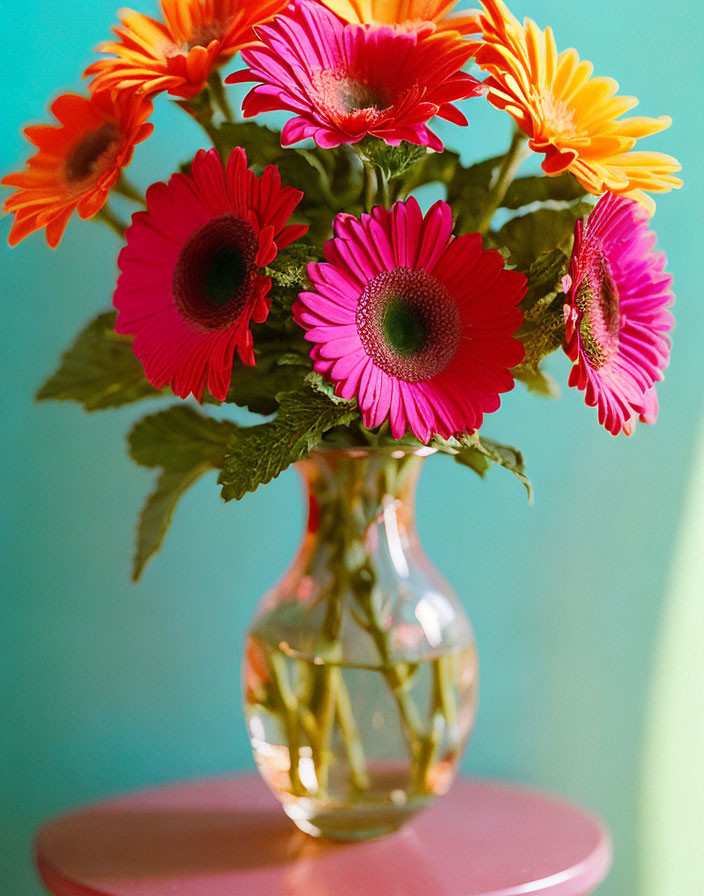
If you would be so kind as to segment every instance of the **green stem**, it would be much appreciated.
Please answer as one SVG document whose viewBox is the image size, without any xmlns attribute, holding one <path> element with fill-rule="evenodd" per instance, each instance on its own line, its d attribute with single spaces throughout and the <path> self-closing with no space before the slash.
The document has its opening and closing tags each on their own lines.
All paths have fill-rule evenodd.
<svg viewBox="0 0 704 896">
<path fill-rule="evenodd" d="M 139 204 L 146 205 L 146 201 L 143 192 L 130 181 L 123 170 L 120 174 L 118 181 L 113 189 L 117 193 Z"/>
<path fill-rule="evenodd" d="M 440 746 L 447 722 L 443 707 L 442 689 L 440 668 L 442 657 L 433 661 L 432 667 L 433 677 L 433 695 L 429 733 L 423 738 L 420 750 L 420 754 L 414 770 L 414 789 L 426 794 L 430 789 L 427 779 L 428 773 L 434 762 L 439 745 Z"/>
<path fill-rule="evenodd" d="M 181 101 L 177 101 L 177 104 L 186 110 L 191 116 L 203 129 L 208 136 L 214 146 L 222 157 L 224 154 L 222 142 L 222 137 L 219 129 L 213 122 L 213 111 L 211 100 L 210 91 L 206 88 L 190 100 Z"/>
<path fill-rule="evenodd" d="M 365 174 L 365 182 L 364 199 L 365 209 L 369 214 L 374 207 L 377 190 L 377 173 L 374 165 L 365 159 L 363 159 Z"/>
<path fill-rule="evenodd" d="M 284 656 L 271 651 L 268 658 L 274 692 L 278 702 L 285 729 L 289 756 L 289 774 L 292 792 L 297 795 L 306 795 L 307 791 L 301 782 L 299 769 L 300 761 L 300 731 L 298 721 L 298 702 L 289 684 Z"/>
<path fill-rule="evenodd" d="M 350 767 L 350 776 L 354 787 L 361 791 L 368 789 L 370 784 L 366 769 L 366 758 L 358 727 L 354 715 L 348 691 L 342 679 L 342 673 L 340 669 L 336 670 L 340 678 L 341 687 L 337 687 L 337 714 L 341 732 Z"/>
<path fill-rule="evenodd" d="M 510 146 L 502 162 L 495 181 L 491 186 L 487 204 L 484 210 L 477 229 L 479 233 L 484 234 L 488 232 L 494 216 L 504 198 L 520 167 L 530 153 L 527 143 L 528 137 L 517 128 L 514 132 Z"/>
<path fill-rule="evenodd" d="M 338 686 L 340 678 L 339 668 L 327 664 L 320 668 L 323 681 L 322 690 L 323 694 L 321 702 L 318 720 L 319 734 L 319 755 L 316 773 L 319 789 L 319 794 L 325 794 L 328 788 L 330 763 L 332 758 L 331 744 L 334 725 L 336 705 L 338 696 Z"/>
<path fill-rule="evenodd" d="M 416 762 L 420 755 L 423 737 L 421 720 L 414 702 L 407 690 L 410 679 L 403 667 L 407 664 L 395 664 L 392 660 L 388 634 L 380 625 L 373 611 L 370 606 L 367 616 L 369 625 L 368 630 L 377 648 L 381 661 L 380 670 L 390 687 L 401 717 L 412 761 Z"/>
<path fill-rule="evenodd" d="M 129 225 L 110 209 L 107 203 L 95 216 L 96 220 L 101 221 L 113 230 L 119 237 L 124 239 L 126 229 Z"/>
<path fill-rule="evenodd" d="M 390 200 L 390 189 L 389 180 L 383 171 L 379 168 L 378 173 L 378 178 L 380 185 L 381 198 L 382 204 L 385 208 L 389 208 L 391 203 Z"/>
<path fill-rule="evenodd" d="M 219 71 L 215 70 L 211 74 L 208 79 L 208 84 L 212 95 L 217 105 L 221 111 L 226 121 L 232 123 L 235 119 L 233 111 L 228 99 Z"/>
<path fill-rule="evenodd" d="M 440 704 L 447 726 L 450 743 L 453 749 L 458 749 L 460 739 L 456 697 L 453 684 L 453 666 L 456 657 L 452 655 L 446 655 L 436 659 L 437 669 L 437 677 L 439 692 Z"/>
</svg>

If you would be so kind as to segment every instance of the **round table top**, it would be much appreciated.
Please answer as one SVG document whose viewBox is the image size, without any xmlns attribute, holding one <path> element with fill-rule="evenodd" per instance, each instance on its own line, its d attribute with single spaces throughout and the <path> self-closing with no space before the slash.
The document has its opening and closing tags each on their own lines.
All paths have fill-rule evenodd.
<svg viewBox="0 0 704 896">
<path fill-rule="evenodd" d="M 180 784 L 114 799 L 53 820 L 40 829 L 36 841 L 37 864 L 42 878 L 53 896 L 264 896 L 549 896 L 587 896 L 604 878 L 610 865 L 610 841 L 604 827 L 587 813 L 544 795 L 501 783 L 459 779 L 448 794 L 393 835 L 363 843 L 340 843 L 314 839 L 296 830 L 259 777 L 245 776 Z"/>
</svg>

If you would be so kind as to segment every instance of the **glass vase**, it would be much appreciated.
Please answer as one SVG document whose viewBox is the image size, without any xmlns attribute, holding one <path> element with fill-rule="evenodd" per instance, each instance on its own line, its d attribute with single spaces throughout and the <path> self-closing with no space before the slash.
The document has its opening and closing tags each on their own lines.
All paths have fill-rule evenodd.
<svg viewBox="0 0 704 896">
<path fill-rule="evenodd" d="M 308 834 L 346 840 L 362 840 L 391 832 L 450 788 L 475 718 L 478 693 L 478 662 L 472 626 L 455 594 L 429 562 L 419 542 L 415 522 L 414 494 L 423 459 L 430 450 L 372 449 L 319 449 L 297 467 L 305 486 L 309 509 L 304 539 L 290 569 L 261 602 L 247 636 L 243 672 L 245 713 L 254 755 L 260 773 L 296 825 Z"/>
</svg>

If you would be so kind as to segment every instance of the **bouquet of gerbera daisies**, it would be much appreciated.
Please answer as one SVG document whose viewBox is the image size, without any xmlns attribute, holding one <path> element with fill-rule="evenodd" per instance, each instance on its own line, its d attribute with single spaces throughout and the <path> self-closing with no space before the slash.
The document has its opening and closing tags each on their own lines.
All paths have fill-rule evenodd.
<svg viewBox="0 0 704 896">
<path fill-rule="evenodd" d="M 611 434 L 632 433 L 638 421 L 653 423 L 657 416 L 656 386 L 670 361 L 671 279 L 648 224 L 655 207 L 650 194 L 680 186 L 676 159 L 635 147 L 638 140 L 668 127 L 669 118 L 621 117 L 638 103 L 569 49 L 558 53 L 552 31 L 518 21 L 500 0 L 484 0 L 481 12 L 453 13 L 451 0 L 163 0 L 161 21 L 127 10 L 101 58 L 87 69 L 89 97 L 66 93 L 51 105 L 58 124 L 28 127 L 25 135 L 38 149 L 25 171 L 7 176 L 13 245 L 40 228 L 55 248 L 72 214 L 100 219 L 124 237 L 113 306 L 88 324 L 39 393 L 40 399 L 73 399 L 91 410 L 120 406 L 166 392 L 202 405 L 176 403 L 137 422 L 128 438 L 134 461 L 161 471 L 139 521 L 134 578 L 160 545 L 179 497 L 203 474 L 217 469 L 224 500 L 239 499 L 297 462 L 309 488 L 310 514 L 304 546 L 289 574 L 266 599 L 247 640 L 244 671 L 246 711 L 257 763 L 293 819 L 304 831 L 358 839 L 391 829 L 450 785 L 475 716 L 477 664 L 470 622 L 422 555 L 412 523 L 412 492 L 419 456 L 444 452 L 483 476 L 493 462 L 510 470 L 530 489 L 520 452 L 485 437 L 483 423 L 518 380 L 537 395 L 554 396 L 558 385 L 542 370 L 543 358 L 562 348 L 572 363 L 569 379 Z M 124 175 L 136 145 L 150 136 L 152 100 L 165 92 L 203 128 L 211 144 L 144 196 Z M 432 130 L 436 116 L 461 129 L 469 123 L 458 102 L 489 102 L 512 117 L 516 129 L 506 154 L 466 167 Z M 254 82 L 241 107 L 245 119 L 280 111 L 288 116 L 281 132 L 234 116 L 224 84 Z M 242 426 L 212 408 L 234 404 L 266 419 Z M 139 205 L 129 225 L 109 206 L 111 192 Z M 428 184 L 446 195 L 424 212 L 413 192 Z M 543 175 L 517 176 L 531 150 L 542 157 Z M 243 63 L 222 80 L 219 70 L 238 53 Z"/>
<path fill-rule="evenodd" d="M 88 410 L 125 405 L 166 389 L 204 404 L 233 403 L 271 418 L 255 427 L 239 427 L 181 404 L 142 420 L 129 437 L 134 460 L 163 470 L 141 519 L 136 574 L 159 544 L 176 500 L 202 472 L 216 467 L 224 499 L 240 498 L 325 442 L 353 445 L 416 441 L 451 454 L 480 473 L 495 461 L 525 480 L 520 453 L 480 436 L 485 414 L 494 413 L 517 379 L 537 394 L 553 394 L 555 385 L 540 367 L 544 356 L 562 347 L 573 363 L 568 383 L 580 389 L 610 433 L 632 432 L 637 420 L 653 423 L 657 415 L 656 385 L 668 364 L 672 296 L 663 253 L 653 252 L 651 193 L 679 186 L 677 160 L 660 153 L 633 149 L 638 140 L 669 126 L 669 118 L 620 117 L 637 103 L 570 49 L 558 52 L 551 29 L 519 22 L 500 0 L 485 0 L 481 12 L 452 13 L 452 0 L 295 0 L 162 0 L 163 20 L 124 10 L 114 40 L 100 46 L 104 57 L 87 68 L 90 96 L 63 94 L 51 105 L 58 124 L 27 127 L 26 136 L 38 149 L 23 171 L 3 178 L 14 190 L 4 205 L 14 216 L 11 244 L 43 228 L 49 245 L 56 248 L 72 213 L 103 220 L 125 237 L 113 311 L 99 315 L 80 335 L 38 397 L 80 400 Z M 123 174 L 136 146 L 151 134 L 152 99 L 165 92 L 202 125 L 213 145 L 142 196 Z M 434 116 L 465 127 L 467 119 L 456 103 L 472 98 L 506 111 L 516 123 L 508 153 L 465 168 L 431 128 Z M 219 71 L 239 51 L 243 65 L 224 82 L 256 82 L 242 103 L 245 119 L 278 110 L 290 115 L 280 133 L 261 124 L 235 121 Z M 111 191 L 144 205 L 128 226 L 108 206 Z M 412 191 L 434 182 L 447 193 L 424 214 Z M 529 150 L 542 155 L 545 176 L 516 176 Z M 478 77 L 463 71 L 471 62 Z"/>
</svg>

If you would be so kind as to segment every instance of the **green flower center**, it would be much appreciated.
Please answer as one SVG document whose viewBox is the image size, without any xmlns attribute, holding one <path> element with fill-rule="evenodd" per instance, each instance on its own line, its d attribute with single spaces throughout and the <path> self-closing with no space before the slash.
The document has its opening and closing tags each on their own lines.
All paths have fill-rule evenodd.
<svg viewBox="0 0 704 896">
<path fill-rule="evenodd" d="M 426 337 L 426 328 L 424 320 L 417 310 L 404 301 L 403 297 L 390 297 L 382 315 L 382 331 L 385 342 L 394 353 L 400 357 L 407 358 L 414 354 L 422 345 Z"/>
<path fill-rule="evenodd" d="M 621 322 L 619 293 L 606 256 L 602 250 L 598 249 L 587 259 L 585 273 L 576 290 L 575 305 L 579 313 L 580 346 L 592 369 L 600 369 L 618 352 L 619 336 Z"/>
<path fill-rule="evenodd" d="M 240 315 L 250 299 L 256 268 L 255 262 L 258 245 L 252 226 L 229 215 L 208 222 L 193 233 L 182 249 L 175 267 L 172 283 L 174 299 L 183 317 L 200 329 L 218 329 L 230 326 Z"/>
</svg>

